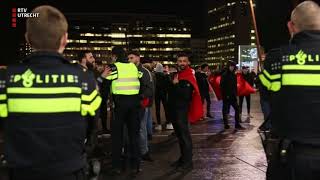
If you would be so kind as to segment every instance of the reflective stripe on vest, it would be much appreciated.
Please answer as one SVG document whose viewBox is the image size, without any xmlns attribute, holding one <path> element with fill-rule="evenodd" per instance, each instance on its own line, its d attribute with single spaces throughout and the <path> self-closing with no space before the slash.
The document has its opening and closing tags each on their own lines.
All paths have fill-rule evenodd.
<svg viewBox="0 0 320 180">
<path fill-rule="evenodd" d="M 7 104 L 0 104 L 0 117 L 2 117 L 3 118 L 8 116 L 8 111 Z"/>
<path fill-rule="evenodd" d="M 9 98 L 8 101 L 8 112 L 19 113 L 53 113 L 72 112 L 80 112 L 81 108 L 81 99 L 79 98 Z"/>
<path fill-rule="evenodd" d="M 137 67 L 132 63 L 115 63 L 118 73 L 118 77 L 117 79 L 112 81 L 112 93 L 118 95 L 135 95 L 139 93 L 140 85 L 139 77 L 139 73 Z"/>
<path fill-rule="evenodd" d="M 282 85 L 291 86 L 320 86 L 320 74 L 283 74 L 282 77 Z"/>
<path fill-rule="evenodd" d="M 320 75 L 318 71 L 320 70 L 320 66 L 318 65 L 284 65 L 281 69 L 285 71 L 284 72 L 282 76 L 282 85 L 287 86 L 320 86 Z M 304 73 L 286 73 L 292 70 L 296 72 L 301 71 L 306 71 L 310 72 L 315 71 L 314 74 Z"/>
</svg>

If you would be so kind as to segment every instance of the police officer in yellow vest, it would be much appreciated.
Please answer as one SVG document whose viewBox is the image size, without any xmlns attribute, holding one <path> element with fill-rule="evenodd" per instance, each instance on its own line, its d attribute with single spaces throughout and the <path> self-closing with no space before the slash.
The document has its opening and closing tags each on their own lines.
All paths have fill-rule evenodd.
<svg viewBox="0 0 320 180">
<path fill-rule="evenodd" d="M 111 123 L 111 127 L 112 131 L 111 135 L 112 141 L 112 175 L 119 175 L 121 172 L 122 163 L 121 165 L 121 156 L 123 144 L 123 132 L 124 124 L 126 124 L 128 130 L 129 144 L 129 148 L 128 146 L 130 157 L 131 175 L 135 176 L 140 170 L 140 157 L 139 138 L 140 122 L 138 117 L 140 105 L 140 98 L 139 94 L 140 86 L 140 79 L 142 75 L 134 64 L 128 62 L 124 49 L 119 47 L 114 47 L 112 50 L 112 57 L 116 62 L 108 67 L 102 74 L 102 78 L 103 77 L 111 81 L 111 91 L 115 105 L 114 114 L 115 117 Z"/>
<path fill-rule="evenodd" d="M 271 153 L 273 154 L 268 164 L 267 179 L 274 180 L 320 180 L 320 9 L 319 5 L 312 1 L 304 1 L 295 8 L 291 15 L 291 21 L 287 24 L 292 37 L 290 44 L 269 52 L 266 58 L 263 71 L 259 76 L 262 84 L 272 92 L 271 99 L 271 115 L 270 113 L 272 137 L 277 137 L 280 141 L 269 141 L 272 142 L 279 142 L 268 147 L 275 147 Z"/>
</svg>

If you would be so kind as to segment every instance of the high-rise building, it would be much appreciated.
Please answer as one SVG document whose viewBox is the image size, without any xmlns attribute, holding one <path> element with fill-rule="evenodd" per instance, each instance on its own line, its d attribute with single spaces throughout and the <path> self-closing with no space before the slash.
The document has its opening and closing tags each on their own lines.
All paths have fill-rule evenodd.
<svg viewBox="0 0 320 180">
<path fill-rule="evenodd" d="M 72 59 L 77 59 L 77 53 L 81 50 L 92 50 L 97 59 L 99 59 L 107 61 L 110 57 L 110 52 L 113 46 L 121 46 L 129 50 L 139 50 L 144 60 L 167 61 L 174 61 L 176 53 L 183 51 L 191 51 L 190 44 L 191 35 L 190 22 L 179 18 L 175 16 L 160 15 L 140 14 L 82 14 L 76 13 L 78 14 L 65 14 L 70 24 L 69 33 L 69 40 L 65 52 L 65 56 Z"/>
<path fill-rule="evenodd" d="M 192 63 L 198 65 L 206 62 L 207 52 L 207 40 L 204 38 L 192 38 L 191 41 L 191 48 L 192 54 L 191 59 Z"/>
<path fill-rule="evenodd" d="M 217 0 L 213 1 L 208 1 L 208 22 L 209 26 L 208 41 L 208 51 L 207 62 L 211 65 L 225 64 L 229 60 L 238 61 L 238 51 L 239 45 L 255 45 L 255 32 L 253 27 L 250 9 L 249 0 Z"/>
</svg>

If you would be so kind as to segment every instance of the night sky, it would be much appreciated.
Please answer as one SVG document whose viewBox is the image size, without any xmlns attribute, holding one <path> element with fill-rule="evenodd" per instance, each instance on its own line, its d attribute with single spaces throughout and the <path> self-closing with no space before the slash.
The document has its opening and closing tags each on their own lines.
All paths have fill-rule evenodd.
<svg viewBox="0 0 320 180">
<path fill-rule="evenodd" d="M 189 19 L 192 23 L 192 36 L 206 38 L 208 29 L 206 24 L 207 12 L 207 0 L 103 0 L 108 3 L 101 3 L 101 1 L 90 0 L 85 2 L 81 1 L 67 0 L 43 1 L 45 0 L 23 0 L 19 1 L 9 0 L 2 0 L 0 3 L 0 28 L 2 48 L 2 57 L 0 60 L 0 64 L 5 60 L 7 61 L 14 58 L 14 52 L 19 41 L 18 38 L 24 34 L 25 28 L 23 24 L 18 23 L 17 28 L 11 28 L 11 8 L 18 7 L 28 8 L 29 13 L 35 6 L 46 4 L 53 5 L 65 13 L 72 12 L 83 12 L 87 13 L 94 12 L 102 12 L 111 13 L 115 12 L 132 13 L 168 14 L 172 14 Z M 291 4 L 293 0 L 256 0 L 257 4 L 257 12 L 258 28 L 261 39 L 261 43 L 267 50 L 288 42 L 289 38 L 286 26 L 286 23 L 289 18 L 290 12 L 293 8 Z M 320 2 L 320 0 L 316 0 L 315 1 Z"/>
<path fill-rule="evenodd" d="M 207 31 L 206 24 L 207 13 L 206 0 L 194 0 L 190 1 L 182 0 L 105 0 L 106 3 L 99 1 L 90 0 L 90 1 L 58 0 L 53 1 L 35 0 L 23 0 L 19 1 L 9 0 L 0 1 L 0 19 L 1 37 L 5 42 L 5 47 L 1 49 L 7 53 L 2 53 L 2 57 L 0 61 L 0 64 L 7 63 L 11 59 L 15 59 L 15 51 L 18 46 L 19 39 L 23 38 L 23 35 L 25 31 L 24 23 L 19 22 L 19 18 L 18 20 L 16 29 L 11 27 L 11 8 L 15 7 L 22 8 L 28 8 L 29 13 L 35 6 L 46 4 L 52 5 L 60 10 L 64 13 L 77 12 L 83 12 L 88 13 L 92 12 L 119 13 L 139 13 L 162 14 L 170 14 L 185 18 L 192 21 L 192 37 L 201 37 L 206 38 Z M 107 6 L 102 4 L 109 4 Z"/>
</svg>

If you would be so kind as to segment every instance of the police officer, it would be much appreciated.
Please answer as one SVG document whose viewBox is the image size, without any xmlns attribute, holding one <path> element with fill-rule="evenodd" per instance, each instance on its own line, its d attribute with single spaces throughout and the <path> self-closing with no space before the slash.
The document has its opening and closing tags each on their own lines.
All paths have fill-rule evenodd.
<svg viewBox="0 0 320 180">
<path fill-rule="evenodd" d="M 320 122 L 319 124 L 320 115 L 319 111 L 320 107 L 320 98 L 319 94 L 320 88 L 320 25 L 320 8 L 314 1 L 305 1 L 297 6 L 293 11 L 291 15 L 291 20 L 288 24 L 288 29 L 292 36 L 290 44 L 269 52 L 266 58 L 263 71 L 259 76 L 262 84 L 272 92 L 271 103 L 271 130 L 274 136 L 279 137 L 279 143 L 274 147 L 281 147 L 273 151 L 273 156 L 268 165 L 267 178 L 273 180 L 275 179 L 316 180 L 320 179 Z"/>
<path fill-rule="evenodd" d="M 41 180 L 45 179 L 52 180 L 72 180 L 85 179 L 85 173 L 84 168 L 86 164 L 86 160 L 84 156 L 84 146 L 88 121 L 87 116 L 94 116 L 96 111 L 101 103 L 101 99 L 97 92 L 94 77 L 91 76 L 76 64 L 72 64 L 62 56 L 64 50 L 67 43 L 67 32 L 68 24 L 63 14 L 55 8 L 50 6 L 39 6 L 31 12 L 40 14 L 38 18 L 28 18 L 26 22 L 26 39 L 31 45 L 34 51 L 32 55 L 23 60 L 21 64 L 11 66 L 7 68 L 6 74 L 0 78 L 0 116 L 6 118 L 5 125 L 5 153 L 7 162 L 10 169 L 10 178 L 14 180 Z"/>
<path fill-rule="evenodd" d="M 115 117 L 111 123 L 112 129 L 111 135 L 112 141 L 112 175 L 119 175 L 121 172 L 122 163 L 121 165 L 121 155 L 123 144 L 123 132 L 124 124 L 126 124 L 128 130 L 129 144 L 129 149 L 131 169 L 131 175 L 135 177 L 140 170 L 140 154 L 139 141 L 140 121 L 138 117 L 139 110 L 140 106 L 140 98 L 139 94 L 140 86 L 140 79 L 142 75 L 138 70 L 134 63 L 129 63 L 125 52 L 123 48 L 119 47 L 114 47 L 112 50 L 112 59 L 117 62 L 113 65 L 109 65 L 102 74 L 102 77 L 112 81 L 111 86 L 111 90 L 113 98 L 115 104 L 114 115 Z"/>
</svg>

